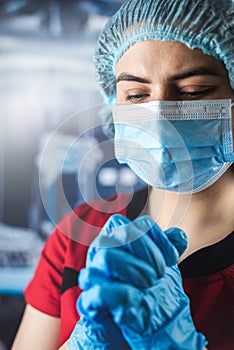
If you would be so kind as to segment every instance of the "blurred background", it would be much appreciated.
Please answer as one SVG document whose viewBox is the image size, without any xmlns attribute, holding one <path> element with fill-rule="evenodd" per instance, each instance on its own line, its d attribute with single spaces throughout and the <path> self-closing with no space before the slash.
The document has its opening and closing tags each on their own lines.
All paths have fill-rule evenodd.
<svg viewBox="0 0 234 350">
<path fill-rule="evenodd" d="M 24 307 L 23 290 L 32 276 L 42 247 L 55 225 L 67 211 L 83 201 L 103 197 L 107 197 L 116 192 L 116 182 L 122 192 L 145 185 L 126 167 L 118 165 L 114 158 L 112 146 L 104 147 L 106 138 L 99 126 L 98 112 L 102 101 L 96 82 L 92 59 L 97 37 L 108 19 L 120 6 L 125 0 L 43 0 L 0 0 L 0 182 L 0 350 L 10 349 L 11 344 L 18 326 Z M 91 154 L 82 165 L 82 173 L 78 177 L 78 170 L 84 155 L 91 150 Z M 43 152 L 45 147 L 47 152 L 45 157 Z M 43 157 L 43 168 L 40 162 Z"/>
</svg>

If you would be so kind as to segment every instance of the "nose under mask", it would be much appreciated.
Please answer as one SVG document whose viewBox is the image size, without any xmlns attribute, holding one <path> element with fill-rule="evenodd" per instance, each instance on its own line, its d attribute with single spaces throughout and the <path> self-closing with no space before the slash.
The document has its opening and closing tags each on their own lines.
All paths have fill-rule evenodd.
<svg viewBox="0 0 234 350">
<path fill-rule="evenodd" d="M 232 129 L 232 107 L 234 103 L 229 99 L 221 100 L 177 101 L 155 101 L 142 104 L 130 105 L 113 105 L 113 116 L 115 128 L 115 156 L 120 163 L 126 164 L 145 182 L 151 186 L 168 191 L 180 193 L 195 193 L 206 189 L 219 179 L 222 175 L 231 165 L 234 160 Z"/>
</svg>

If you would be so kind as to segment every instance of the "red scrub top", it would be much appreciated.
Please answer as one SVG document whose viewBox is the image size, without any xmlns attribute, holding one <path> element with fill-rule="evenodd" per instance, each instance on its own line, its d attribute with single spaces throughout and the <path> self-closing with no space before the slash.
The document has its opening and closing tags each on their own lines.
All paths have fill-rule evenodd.
<svg viewBox="0 0 234 350">
<path fill-rule="evenodd" d="M 40 311 L 49 315 L 61 318 L 60 346 L 68 339 L 79 317 L 76 310 L 76 301 L 81 291 L 76 283 L 80 269 L 85 266 L 86 255 L 89 244 L 100 231 L 109 216 L 115 213 L 119 213 L 128 217 L 132 220 L 144 212 L 144 208 L 147 201 L 148 188 L 137 192 L 133 196 L 128 194 L 115 197 L 108 201 L 104 200 L 81 204 L 71 212 L 60 222 L 46 242 L 38 265 L 33 278 L 25 290 L 25 296 L 26 302 Z M 208 348 L 216 350 L 234 350 L 234 344 L 234 260 L 233 248 L 234 242 L 234 232 L 223 240 L 211 246 L 202 249 L 187 257 L 179 266 L 182 275 L 185 292 L 190 299 L 192 316 L 197 330 L 205 335 L 209 343 Z"/>
</svg>

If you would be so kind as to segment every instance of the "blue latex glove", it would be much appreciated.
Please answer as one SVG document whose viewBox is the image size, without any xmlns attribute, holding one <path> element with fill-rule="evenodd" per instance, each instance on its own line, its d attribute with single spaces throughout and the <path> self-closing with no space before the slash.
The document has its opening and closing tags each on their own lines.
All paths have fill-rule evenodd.
<svg viewBox="0 0 234 350">
<path fill-rule="evenodd" d="M 128 284 L 120 283 L 107 283 L 100 285 L 95 285 L 87 291 L 83 292 L 78 301 L 78 306 L 79 312 L 91 318 L 104 310 L 110 310 L 114 320 L 121 330 L 124 337 L 132 349 L 146 350 L 147 349 L 154 350 L 181 349 L 188 350 L 202 350 L 207 343 L 204 336 L 196 331 L 190 313 L 189 300 L 183 291 L 179 269 L 176 266 L 168 268 L 164 276 L 157 281 L 152 287 L 141 290 L 134 287 Z"/>
<path fill-rule="evenodd" d="M 170 229 L 164 232 L 158 226 L 149 216 L 141 216 L 132 222 L 122 215 L 115 214 L 107 221 L 98 237 L 94 241 L 88 251 L 86 263 L 86 269 L 81 270 L 79 278 L 79 283 L 82 289 L 87 289 L 95 283 L 101 284 L 106 281 L 117 280 L 128 283 L 140 288 L 147 288 L 154 284 L 158 279 L 164 275 L 166 267 L 175 265 L 179 257 L 185 250 L 187 245 L 187 238 L 184 232 L 177 228 Z"/>
<path fill-rule="evenodd" d="M 85 316 L 81 316 L 80 320 L 77 323 L 70 337 L 68 342 L 68 346 L 70 350 L 78 350 L 76 349 L 85 350 L 130 350 L 129 345 L 123 337 L 120 330 L 117 326 L 113 321 L 112 317 L 109 313 L 105 312 L 100 312 L 99 316 L 94 319 L 90 319 L 89 317 Z"/>
<path fill-rule="evenodd" d="M 173 234 L 171 240 L 167 238 L 171 235 L 166 235 L 154 222 L 151 218 L 147 216 L 141 217 L 133 222 L 126 218 L 120 215 L 114 215 L 107 221 L 100 234 L 92 244 L 88 251 L 86 264 L 87 268 L 81 271 L 79 280 L 83 280 L 83 289 L 87 289 L 95 283 L 100 284 L 117 280 L 134 283 L 140 288 L 145 288 L 149 287 L 155 283 L 159 277 L 163 276 L 167 265 L 175 264 L 179 255 L 185 249 L 186 244 L 181 244 L 180 231 L 176 229 L 177 234 Z M 111 313 L 107 310 L 102 309 L 92 317 L 84 313 L 80 312 L 81 318 L 74 329 L 70 338 L 68 345 L 70 350 L 83 349 L 96 349 L 124 350 L 130 349 L 119 328 L 113 320 Z M 109 249 L 103 249 L 106 245 Z M 90 266 L 93 264 L 99 268 Z M 125 269 L 127 263 L 129 269 Z"/>
<path fill-rule="evenodd" d="M 190 314 L 189 301 L 183 290 L 180 272 L 175 265 L 175 261 L 185 248 L 187 242 L 183 233 L 179 230 L 171 230 L 165 235 L 149 217 L 138 218 L 135 222 L 126 224 L 126 220 L 118 216 L 114 216 L 108 221 L 100 235 L 95 242 L 98 247 L 90 248 L 87 261 L 88 268 L 83 271 L 80 276 L 80 286 L 87 291 L 82 293 L 77 303 L 79 312 L 90 319 L 107 310 L 112 314 L 115 322 L 121 330 L 124 337 L 132 349 L 149 349 L 153 350 L 180 349 L 202 349 L 207 344 L 204 336 L 196 331 Z M 102 247 L 113 246 L 115 241 L 124 243 L 130 231 L 132 236 L 140 225 L 147 234 L 141 236 L 137 231 L 136 236 L 140 237 L 137 241 L 127 240 L 127 244 L 116 250 L 116 248 L 102 249 Z M 122 225 L 120 230 L 113 229 L 117 225 Z M 130 278 L 132 273 L 135 278 Z M 134 256 L 130 255 L 130 251 Z"/>
</svg>

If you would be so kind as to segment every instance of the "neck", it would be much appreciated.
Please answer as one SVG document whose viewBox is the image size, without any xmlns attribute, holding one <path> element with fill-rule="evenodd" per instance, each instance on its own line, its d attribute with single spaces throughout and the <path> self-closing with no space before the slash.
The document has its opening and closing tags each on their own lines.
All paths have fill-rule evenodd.
<svg viewBox="0 0 234 350">
<path fill-rule="evenodd" d="M 183 195 L 152 189 L 149 201 L 149 213 L 158 224 L 164 230 L 170 227 L 179 227 L 185 231 L 188 237 L 188 247 L 182 258 L 184 258 L 200 248 L 213 244 L 224 238 L 234 230 L 234 184 L 233 167 L 231 167 L 217 182 L 207 189 L 196 194 L 188 195 Z"/>
</svg>

